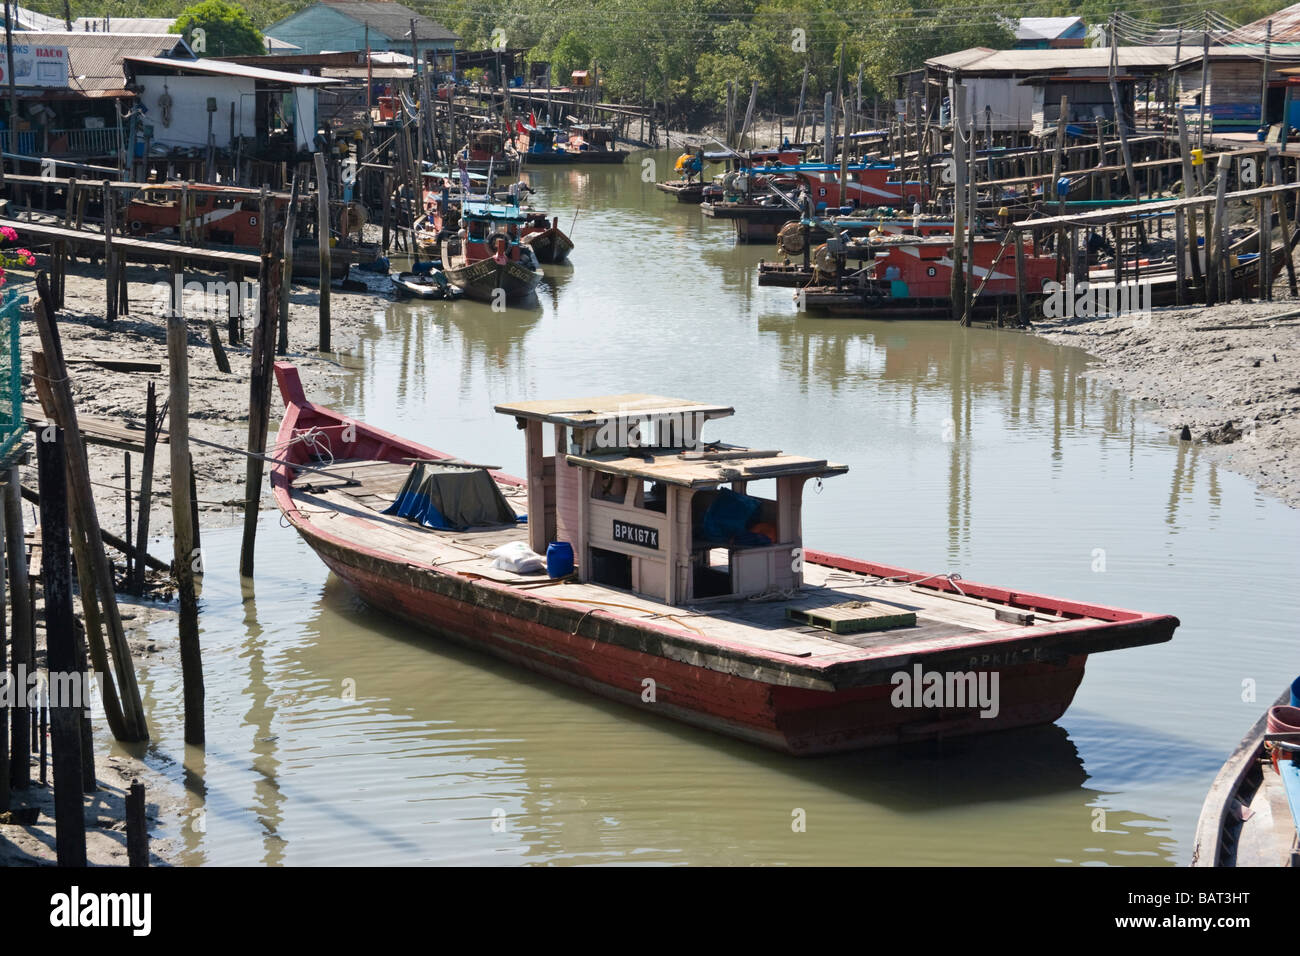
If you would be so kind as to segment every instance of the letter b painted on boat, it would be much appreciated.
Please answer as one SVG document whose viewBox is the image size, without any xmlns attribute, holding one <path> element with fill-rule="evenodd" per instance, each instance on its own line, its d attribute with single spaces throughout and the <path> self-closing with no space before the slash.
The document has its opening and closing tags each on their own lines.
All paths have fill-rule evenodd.
<svg viewBox="0 0 1300 956">
<path fill-rule="evenodd" d="M 651 183 L 657 181 L 656 165 L 655 160 L 651 157 L 647 157 L 642 160 L 642 167 L 641 180 L 645 183 Z"/>
<path fill-rule="evenodd" d="M 641 681 L 642 689 L 641 698 L 643 702 L 650 703 L 656 702 L 656 683 L 654 679 L 646 677 Z"/>
<path fill-rule="evenodd" d="M 792 832 L 799 833 L 806 832 L 806 811 L 802 808 L 794 808 L 791 815 L 792 819 L 791 826 Z"/>
</svg>

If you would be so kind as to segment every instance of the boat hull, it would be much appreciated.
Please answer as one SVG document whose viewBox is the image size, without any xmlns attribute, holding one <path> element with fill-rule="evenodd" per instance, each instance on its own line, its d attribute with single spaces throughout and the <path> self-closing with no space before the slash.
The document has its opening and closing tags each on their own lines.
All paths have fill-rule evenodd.
<svg viewBox="0 0 1300 956">
<path fill-rule="evenodd" d="M 1066 711 L 1082 678 L 1086 655 L 1073 655 L 1060 662 L 1028 659 L 999 670 L 999 714 L 986 719 L 973 709 L 920 711 L 892 704 L 893 686 L 887 683 L 833 690 L 783 686 L 701 667 L 636 649 L 655 642 L 654 630 L 589 617 L 604 640 L 573 632 L 583 613 L 548 607 L 541 613 L 497 589 L 427 574 L 341 548 L 301 527 L 299 531 L 325 563 L 369 605 L 415 627 L 565 683 L 645 711 L 794 755 L 817 755 L 954 737 L 1052 723 Z M 643 700 L 646 678 L 655 681 L 655 701 Z M 966 667 L 979 664 L 964 657 L 947 665 Z M 926 669 L 942 669 L 944 662 L 927 660 Z"/>
<path fill-rule="evenodd" d="M 444 255 L 444 273 L 451 283 L 462 288 L 466 296 L 478 301 L 491 302 L 498 297 L 497 289 L 502 290 L 506 302 L 516 302 L 527 298 L 534 293 L 544 274 L 539 269 L 535 270 L 515 261 L 498 262 L 493 258 L 486 258 L 466 264 L 454 264 Z"/>
<path fill-rule="evenodd" d="M 522 164 L 527 166 L 548 165 L 618 164 L 625 162 L 628 152 L 623 150 L 586 150 L 578 151 L 532 152 L 521 154 Z"/>
<path fill-rule="evenodd" d="M 574 247 L 573 241 L 559 229 L 554 226 L 543 231 L 526 236 L 523 241 L 532 249 L 539 262 L 543 264 L 562 264 L 568 260 L 568 256 Z"/>
</svg>

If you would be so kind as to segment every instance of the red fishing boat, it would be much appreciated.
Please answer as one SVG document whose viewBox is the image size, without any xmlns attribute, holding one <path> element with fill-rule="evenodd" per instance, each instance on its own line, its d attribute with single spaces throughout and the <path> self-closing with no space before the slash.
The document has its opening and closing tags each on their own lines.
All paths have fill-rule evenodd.
<svg viewBox="0 0 1300 956">
<path fill-rule="evenodd" d="M 461 228 L 456 236 L 444 239 L 441 244 L 441 258 L 444 273 L 451 283 L 462 288 L 470 298 L 493 303 L 500 297 L 511 303 L 523 300 L 532 295 L 544 277 L 535 252 L 523 239 L 523 230 L 529 222 L 528 216 L 518 206 L 464 201 L 461 205 Z"/>
<path fill-rule="evenodd" d="M 824 460 L 700 440 L 706 422 L 732 414 L 728 406 L 643 395 L 497 405 L 523 431 L 526 476 L 519 479 L 377 429 L 306 400 L 294 366 L 278 362 L 275 369 L 285 408 L 271 485 L 280 510 L 327 566 L 372 606 L 428 631 L 627 705 L 794 754 L 816 754 L 1054 722 L 1069 707 L 1091 653 L 1168 641 L 1178 619 L 1072 601 L 804 549 L 800 526 L 804 483 L 844 474 L 847 467 Z M 755 483 L 776 486 L 765 497 Z"/>
</svg>

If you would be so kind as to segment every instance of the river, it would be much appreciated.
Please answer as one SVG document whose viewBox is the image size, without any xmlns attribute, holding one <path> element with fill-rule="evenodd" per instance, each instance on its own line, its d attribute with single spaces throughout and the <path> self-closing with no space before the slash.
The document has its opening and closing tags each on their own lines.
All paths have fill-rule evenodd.
<svg viewBox="0 0 1300 956">
<path fill-rule="evenodd" d="M 147 759 L 186 788 L 190 811 L 159 835 L 178 839 L 183 864 L 911 864 L 1186 865 L 1200 803 L 1223 758 L 1299 667 L 1292 622 L 1300 617 L 1298 515 L 1144 418 L 1143 406 L 1088 378 L 1089 356 L 1018 332 L 797 316 L 788 290 L 757 288 L 757 263 L 773 246 L 735 246 L 730 228 L 654 189 L 649 173 L 667 177 L 670 154 L 634 154 L 623 167 L 529 171 L 537 205 L 558 216 L 577 242 L 571 266 L 551 268 L 536 307 L 497 313 L 478 303 L 377 303 L 376 321 L 355 349 L 335 356 L 351 371 L 336 391 L 311 397 L 430 446 L 523 473 L 522 433 L 491 409 L 497 401 L 646 391 L 734 405 L 736 417 L 710 426 L 706 436 L 831 458 L 851 468 L 805 498 L 804 533 L 809 547 L 1071 598 L 1177 615 L 1183 622 L 1171 643 L 1093 656 L 1073 705 L 1055 726 L 933 746 L 813 759 L 791 758 L 634 711 L 432 638 L 364 606 L 271 511 L 260 526 L 256 588 L 240 588 L 236 521 L 205 524 L 201 620 L 210 743 L 201 751 L 182 744 L 179 669 L 172 654 L 139 667 L 154 738 Z M 160 622 L 159 643 L 174 642 L 174 622 Z"/>
</svg>

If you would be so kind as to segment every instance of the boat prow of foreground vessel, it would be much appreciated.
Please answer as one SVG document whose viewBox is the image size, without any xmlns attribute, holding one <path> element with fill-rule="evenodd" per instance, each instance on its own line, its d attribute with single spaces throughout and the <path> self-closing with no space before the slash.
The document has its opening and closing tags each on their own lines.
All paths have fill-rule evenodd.
<svg viewBox="0 0 1300 956">
<path fill-rule="evenodd" d="M 801 518 L 804 483 L 842 475 L 849 469 L 824 459 L 699 441 L 705 423 L 733 414 L 730 406 L 638 394 L 555 401 L 524 401 L 497 405 L 523 432 L 527 475 L 514 478 L 378 429 L 307 401 L 294 366 L 277 362 L 276 375 L 286 408 L 278 439 L 285 458 L 272 472 L 273 493 L 284 515 L 327 565 L 372 606 L 426 630 L 632 707 L 794 754 L 817 754 L 1050 723 L 1063 715 L 1080 683 L 1089 654 L 1170 640 L 1177 618 L 1066 600 L 805 549 Z M 552 576 L 503 559 L 505 552 L 530 553 L 547 556 Z M 764 498 L 750 483 L 770 480 L 775 492 Z"/>
</svg>

